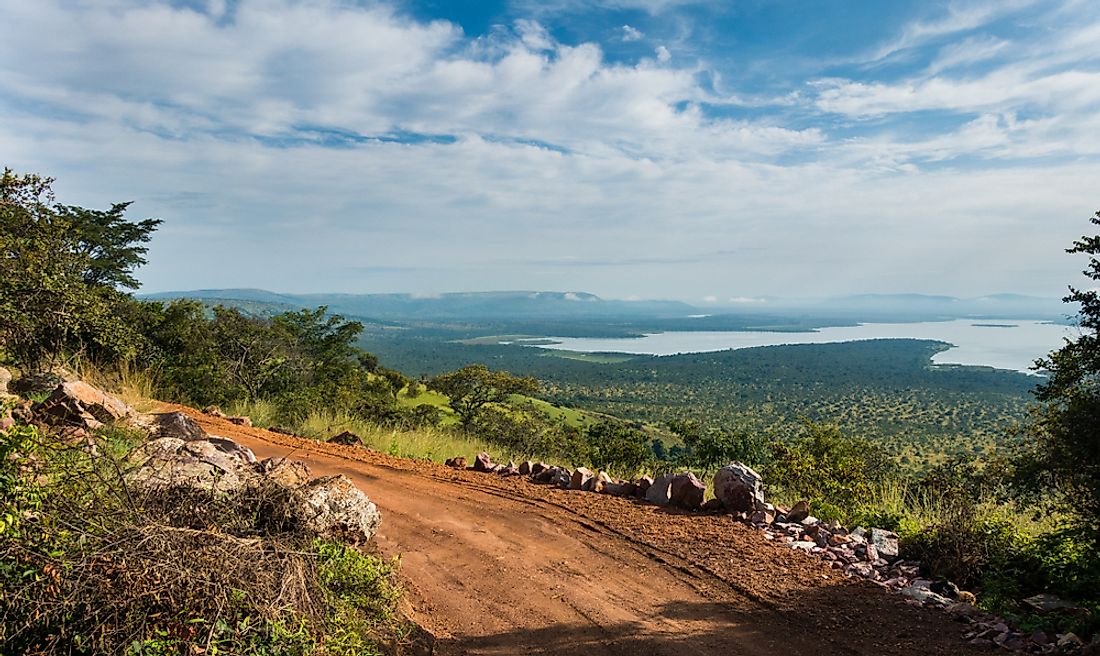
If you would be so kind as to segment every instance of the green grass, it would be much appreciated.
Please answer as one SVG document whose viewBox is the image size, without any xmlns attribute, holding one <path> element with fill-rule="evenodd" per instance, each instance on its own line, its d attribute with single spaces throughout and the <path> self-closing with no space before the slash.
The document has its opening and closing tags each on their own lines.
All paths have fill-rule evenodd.
<svg viewBox="0 0 1100 656">
<path fill-rule="evenodd" d="M 626 354 L 605 352 L 584 352 L 556 349 L 544 349 L 543 357 L 553 357 L 599 364 L 617 364 L 627 362 L 636 358 L 634 356 Z"/>
</svg>

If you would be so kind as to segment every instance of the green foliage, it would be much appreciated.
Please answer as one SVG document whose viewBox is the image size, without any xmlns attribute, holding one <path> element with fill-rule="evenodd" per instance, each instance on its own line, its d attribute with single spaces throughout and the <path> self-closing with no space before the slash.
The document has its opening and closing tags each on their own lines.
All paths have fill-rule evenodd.
<svg viewBox="0 0 1100 656">
<path fill-rule="evenodd" d="M 680 437 L 684 444 L 685 449 L 680 455 L 685 466 L 697 468 L 707 473 L 731 461 L 739 461 L 755 465 L 759 465 L 765 461 L 768 451 L 767 441 L 763 436 L 744 430 L 721 429 L 711 426 L 706 426 L 695 420 L 675 420 L 669 423 L 670 429 Z"/>
<path fill-rule="evenodd" d="M 1080 304 L 1078 319 L 1081 335 L 1036 363 L 1037 368 L 1049 372 L 1049 378 L 1035 392 L 1039 404 L 1032 416 L 1016 462 L 1019 471 L 1016 480 L 1018 487 L 1031 496 L 1071 510 L 1077 527 L 1096 547 L 1100 547 L 1100 441 L 1097 428 L 1100 424 L 1100 293 L 1095 289 L 1080 290 L 1071 287 L 1071 293 L 1063 300 Z M 1100 278 L 1100 235 L 1080 237 L 1067 252 L 1091 255 L 1084 273 L 1094 287 Z M 1100 225 L 1100 212 L 1090 219 L 1094 225 Z"/>
<path fill-rule="evenodd" d="M 863 498 L 868 497 L 874 484 L 883 480 L 893 472 L 892 462 L 882 449 L 867 440 L 843 435 L 837 426 L 805 422 L 803 435 L 792 444 L 772 443 L 770 459 L 763 475 L 769 486 L 775 486 L 799 497 L 815 501 L 815 508 L 824 502 L 846 510 L 854 510 Z"/>
<path fill-rule="evenodd" d="M 67 354 L 82 352 L 97 358 L 118 359 L 134 355 L 141 338 L 123 318 L 126 298 L 116 287 L 134 287 L 133 269 L 144 263 L 144 245 L 161 221 L 149 219 L 136 224 L 124 220 L 125 203 L 104 212 L 54 204 L 51 179 L 33 175 L 17 175 L 7 168 L 0 177 L 0 340 L 6 353 L 31 371 L 45 369 Z"/>
<path fill-rule="evenodd" d="M 431 379 L 428 384 L 429 389 L 442 393 L 448 397 L 450 407 L 459 418 L 461 424 L 465 430 L 469 430 L 487 405 L 504 403 L 512 395 L 520 394 L 529 395 L 539 392 L 539 384 L 536 379 L 528 377 L 519 377 L 503 371 L 491 371 L 484 365 L 468 365 L 460 369 Z"/>
<path fill-rule="evenodd" d="M 584 434 L 587 445 L 587 459 L 596 469 L 613 470 L 623 476 L 628 476 L 636 472 L 652 458 L 649 436 L 643 432 L 620 422 L 607 420 L 589 427 Z"/>
<path fill-rule="evenodd" d="M 391 564 L 345 546 L 319 541 L 288 518 L 291 491 L 277 485 L 214 498 L 202 493 L 185 494 L 178 490 L 139 493 L 125 485 L 122 456 L 134 442 L 133 434 L 111 428 L 96 436 L 97 455 L 54 443 L 38 444 L 33 431 L 19 426 L 0 435 L 0 478 L 3 512 L 27 521 L 6 523 L 0 534 L 0 637 L 5 653 L 74 654 L 114 653 L 163 655 L 195 652 L 279 656 L 378 654 L 374 639 L 400 629 L 394 615 L 399 594 Z"/>
</svg>

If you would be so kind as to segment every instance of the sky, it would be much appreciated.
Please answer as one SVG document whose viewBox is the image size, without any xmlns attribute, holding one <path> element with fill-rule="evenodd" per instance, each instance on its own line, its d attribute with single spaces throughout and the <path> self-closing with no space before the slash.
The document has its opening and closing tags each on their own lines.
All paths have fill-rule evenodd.
<svg viewBox="0 0 1100 656">
<path fill-rule="evenodd" d="M 502 0 L 490 2 L 307 0 L 0 0 L 0 166 L 52 176 L 59 202 L 97 208 L 131 200 L 130 219 L 163 218 L 139 277 L 146 292 L 249 286 L 284 292 L 588 291 L 609 298 L 673 298 L 696 302 L 755 303 L 764 298 L 907 292 L 969 296 L 1009 292 L 1055 297 L 1082 282 L 1083 260 L 1064 252 L 1100 205 L 1100 4 L 1092 0 L 903 1 L 859 0 Z"/>
</svg>

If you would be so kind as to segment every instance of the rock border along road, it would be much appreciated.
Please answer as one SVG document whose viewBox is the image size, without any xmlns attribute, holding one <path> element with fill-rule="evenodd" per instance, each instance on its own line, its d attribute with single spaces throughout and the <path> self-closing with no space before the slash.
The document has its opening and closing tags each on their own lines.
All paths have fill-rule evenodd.
<svg viewBox="0 0 1100 656">
<path fill-rule="evenodd" d="M 962 627 L 943 612 L 914 606 L 869 582 L 846 579 L 815 559 L 769 542 L 763 535 L 723 515 L 689 514 L 626 499 L 536 485 L 520 477 L 505 478 L 390 456 L 361 448 L 322 443 L 237 425 L 190 409 L 171 406 L 189 413 L 210 433 L 231 439 L 253 450 L 258 458 L 285 456 L 307 462 L 315 476 L 344 473 L 379 506 L 384 520 L 375 541 L 384 556 L 399 556 L 411 616 L 437 637 L 437 654 L 592 654 L 625 655 L 736 654 L 757 655 L 815 653 L 886 655 L 980 653 L 961 639 Z"/>
</svg>

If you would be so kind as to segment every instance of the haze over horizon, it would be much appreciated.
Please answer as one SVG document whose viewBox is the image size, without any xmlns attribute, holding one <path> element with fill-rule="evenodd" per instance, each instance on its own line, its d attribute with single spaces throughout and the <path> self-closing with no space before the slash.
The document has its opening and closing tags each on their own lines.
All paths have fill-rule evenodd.
<svg viewBox="0 0 1100 656">
<path fill-rule="evenodd" d="M 145 292 L 240 287 L 296 292 L 415 293 L 517 289 L 586 291 L 608 298 L 669 298 L 693 302 L 907 292 L 972 297 L 1008 292 L 1060 299 L 1085 263 L 1063 253 L 1100 205 L 1100 5 L 1083 1 L 823 2 L 811 7 L 792 1 L 715 3 L 686 0 L 519 0 L 473 3 L 258 0 L 109 0 L 94 3 L 0 0 L 0 151 L 4 167 L 54 176 L 59 201 L 93 208 L 133 199 L 129 218 L 163 217 L 140 277 Z"/>
</svg>

